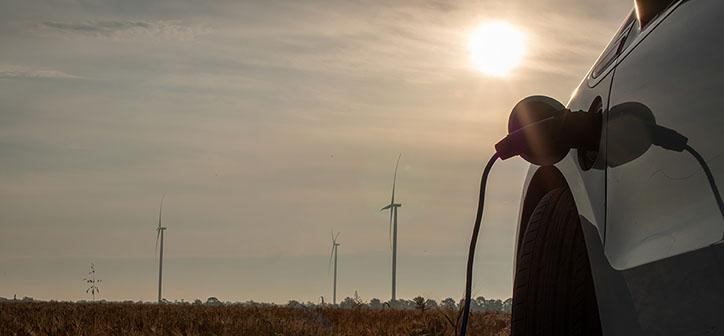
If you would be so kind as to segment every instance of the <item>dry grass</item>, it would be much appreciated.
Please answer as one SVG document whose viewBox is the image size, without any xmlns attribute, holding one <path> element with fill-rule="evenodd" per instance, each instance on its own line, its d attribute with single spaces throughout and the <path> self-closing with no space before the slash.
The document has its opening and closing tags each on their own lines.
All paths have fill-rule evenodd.
<svg viewBox="0 0 724 336">
<path fill-rule="evenodd" d="M 432 310 L 422 312 L 411 310 L 386 310 L 317 308 L 313 309 L 266 306 L 259 307 L 238 305 L 224 306 L 128 304 L 116 303 L 77 303 L 5 302 L 0 304 L 0 335 L 216 335 L 408 335 L 455 335 L 455 328 L 451 325 L 457 312 L 452 311 Z M 469 334 L 490 336 L 509 335 L 510 322 L 508 313 L 472 313 Z"/>
</svg>

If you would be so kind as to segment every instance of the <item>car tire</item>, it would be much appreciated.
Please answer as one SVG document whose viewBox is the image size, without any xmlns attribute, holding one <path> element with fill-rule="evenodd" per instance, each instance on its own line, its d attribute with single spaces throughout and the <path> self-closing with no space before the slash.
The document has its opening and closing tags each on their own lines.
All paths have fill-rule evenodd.
<svg viewBox="0 0 724 336">
<path fill-rule="evenodd" d="M 514 281 L 511 336 L 536 335 L 546 336 L 577 335 L 601 335 L 600 321 L 588 256 L 578 215 L 570 190 L 566 188 L 560 188 L 549 192 L 542 198 L 531 215 L 519 248 Z"/>
</svg>

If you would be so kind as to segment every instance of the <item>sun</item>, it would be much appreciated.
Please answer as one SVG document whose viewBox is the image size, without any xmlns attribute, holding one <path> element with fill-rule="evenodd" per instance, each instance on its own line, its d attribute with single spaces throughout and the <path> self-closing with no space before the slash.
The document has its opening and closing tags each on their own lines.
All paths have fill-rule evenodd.
<svg viewBox="0 0 724 336">
<path fill-rule="evenodd" d="M 484 73 L 492 76 L 501 77 L 507 74 L 520 63 L 525 53 L 525 37 L 522 31 L 509 23 L 502 21 L 493 21 L 482 24 L 473 30 L 469 39 L 468 48 L 471 61 L 474 67 Z"/>
</svg>

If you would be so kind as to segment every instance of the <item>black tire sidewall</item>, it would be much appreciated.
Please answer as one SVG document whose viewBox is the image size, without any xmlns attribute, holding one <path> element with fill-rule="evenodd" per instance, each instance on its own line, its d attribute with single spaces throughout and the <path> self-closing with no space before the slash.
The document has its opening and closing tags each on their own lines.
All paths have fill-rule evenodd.
<svg viewBox="0 0 724 336">
<path fill-rule="evenodd" d="M 513 295 L 511 336 L 531 335 L 601 335 L 600 325 L 587 252 L 575 204 L 570 191 L 566 188 L 559 188 L 549 192 L 539 201 L 528 222 L 522 239 L 517 258 Z"/>
</svg>

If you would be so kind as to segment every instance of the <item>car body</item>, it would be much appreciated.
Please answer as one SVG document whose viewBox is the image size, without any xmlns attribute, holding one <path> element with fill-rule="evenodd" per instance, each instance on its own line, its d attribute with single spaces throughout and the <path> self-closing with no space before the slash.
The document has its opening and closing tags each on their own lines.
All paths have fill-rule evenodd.
<svg viewBox="0 0 724 336">
<path fill-rule="evenodd" d="M 650 6 L 657 1 L 637 1 L 636 6 L 574 93 L 566 106 L 571 110 L 603 114 L 603 129 L 599 152 L 571 150 L 564 160 L 551 167 L 531 166 L 525 184 L 521 207 L 518 246 L 529 217 L 538 202 L 547 191 L 566 185 L 571 191 L 578 211 L 590 262 L 603 335 L 724 335 L 724 219 L 702 166 L 689 152 L 668 150 L 657 146 L 646 146 L 643 132 L 626 126 L 615 112 L 623 104 L 634 102 L 654 118 L 656 124 L 675 130 L 688 138 L 688 144 L 700 154 L 712 172 L 714 181 L 724 181 L 724 94 L 721 90 L 724 77 L 724 0 L 690 0 L 686 1 L 658 1 L 656 9 Z"/>
</svg>

